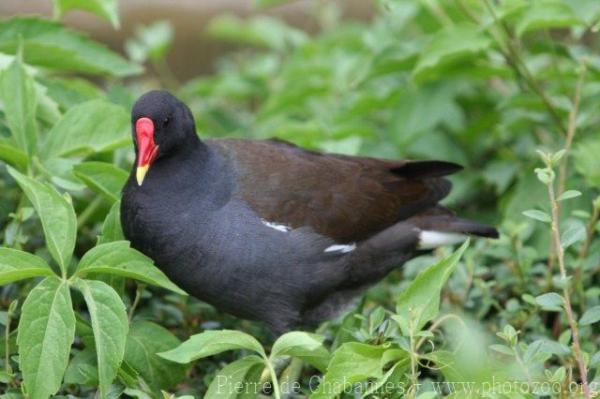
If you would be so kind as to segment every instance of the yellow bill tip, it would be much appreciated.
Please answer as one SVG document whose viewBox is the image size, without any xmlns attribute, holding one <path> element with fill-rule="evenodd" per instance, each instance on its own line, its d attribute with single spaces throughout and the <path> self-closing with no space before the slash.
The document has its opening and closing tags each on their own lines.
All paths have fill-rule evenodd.
<svg viewBox="0 0 600 399">
<path fill-rule="evenodd" d="M 139 186 L 141 186 L 147 173 L 149 169 L 149 165 L 145 165 L 143 166 L 138 166 L 136 170 L 136 179 Z"/>
</svg>

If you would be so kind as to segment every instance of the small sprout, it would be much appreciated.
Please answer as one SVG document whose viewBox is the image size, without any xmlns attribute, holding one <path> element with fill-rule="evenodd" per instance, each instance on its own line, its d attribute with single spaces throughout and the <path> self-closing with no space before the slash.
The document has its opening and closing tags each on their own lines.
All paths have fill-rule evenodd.
<svg viewBox="0 0 600 399">
<path fill-rule="evenodd" d="M 558 164 L 559 161 L 563 158 L 566 153 L 566 151 L 567 150 L 563 149 L 551 155 L 551 164 L 554 165 Z"/>
<path fill-rule="evenodd" d="M 556 370 L 550 380 L 553 382 L 560 383 L 565 379 L 566 375 L 566 371 L 564 366 L 561 366 Z"/>
<path fill-rule="evenodd" d="M 536 150 L 540 157 L 546 165 L 552 164 L 551 163 L 551 154 L 541 150 Z"/>
</svg>

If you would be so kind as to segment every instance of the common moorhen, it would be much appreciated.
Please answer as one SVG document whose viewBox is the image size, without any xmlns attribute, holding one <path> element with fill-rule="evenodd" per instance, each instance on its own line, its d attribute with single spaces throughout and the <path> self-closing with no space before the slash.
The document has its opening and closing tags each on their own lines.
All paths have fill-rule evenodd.
<svg viewBox="0 0 600 399">
<path fill-rule="evenodd" d="M 301 326 L 313 325 L 334 316 L 359 293 L 423 250 L 463 241 L 467 235 L 497 237 L 496 228 L 461 219 L 437 203 L 450 192 L 451 184 L 442 177 L 460 170 L 460 166 L 450 162 L 388 160 L 321 153 L 305 150 L 282 140 L 199 140 L 190 109 L 167 91 L 150 91 L 137 101 L 132 110 L 133 137 L 137 159 L 122 194 L 121 219 L 125 235 L 135 248 L 152 258 L 173 281 L 192 295 L 238 317 L 261 320 L 277 333 Z"/>
</svg>

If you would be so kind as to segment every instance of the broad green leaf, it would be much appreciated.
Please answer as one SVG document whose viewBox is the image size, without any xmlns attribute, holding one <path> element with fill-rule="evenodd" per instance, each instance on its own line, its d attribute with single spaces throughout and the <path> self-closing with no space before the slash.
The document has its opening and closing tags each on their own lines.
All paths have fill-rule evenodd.
<svg viewBox="0 0 600 399">
<path fill-rule="evenodd" d="M 90 316 L 94 337 L 97 360 L 100 398 L 106 398 L 111 384 L 116 376 L 124 356 L 128 327 L 128 322 L 125 307 L 119 295 L 108 285 L 100 281 L 76 279 L 74 285 L 83 294 Z"/>
<path fill-rule="evenodd" d="M 120 201 L 116 201 L 112 206 L 104 221 L 102 228 L 102 234 L 98 238 L 98 244 L 102 244 L 116 241 L 120 241 L 124 240 L 124 237 L 120 221 Z"/>
<path fill-rule="evenodd" d="M 23 375 L 25 385 L 29 399 L 46 399 L 57 392 L 59 388 L 68 364 L 71 345 L 74 339 L 75 327 L 75 320 L 68 283 L 55 277 L 49 277 L 44 280 L 31 291 L 24 302 L 19 323 L 17 342 L 19 350 L 20 365 Z"/>
<path fill-rule="evenodd" d="M 417 81 L 422 81 L 434 74 L 443 67 L 457 62 L 473 56 L 485 50 L 490 46 L 491 42 L 481 27 L 471 24 L 463 24 L 449 27 L 441 30 L 435 34 L 428 45 L 422 50 L 421 55 L 413 71 L 413 78 Z"/>
<path fill-rule="evenodd" d="M 35 154 L 37 143 L 37 129 L 36 118 L 37 98 L 33 78 L 29 76 L 23 64 L 21 51 L 19 51 L 13 62 L 0 76 L 0 97 L 3 101 L 4 111 L 8 125 L 11 131 L 12 137 L 20 149 L 30 157 Z"/>
<path fill-rule="evenodd" d="M 309 363 L 321 371 L 325 372 L 329 358 L 329 353 L 322 343 L 324 339 L 322 336 L 299 331 L 295 331 L 286 333 L 278 338 L 273 345 L 271 352 L 271 358 L 275 358 L 281 356 L 290 356 L 302 359 Z"/>
<path fill-rule="evenodd" d="M 91 348 L 86 348 L 75 355 L 71 360 L 67 368 L 65 375 L 64 382 L 68 384 L 77 384 L 85 386 L 94 387 L 98 385 L 98 374 L 96 352 Z"/>
<path fill-rule="evenodd" d="M 41 221 L 48 249 L 52 256 L 59 265 L 63 274 L 66 275 L 67 269 L 70 263 L 75 243 L 77 228 L 76 216 L 72 204 L 66 197 L 59 194 L 52 186 L 37 181 L 20 173 L 9 167 L 9 172 L 23 190 L 34 207 Z"/>
<path fill-rule="evenodd" d="M 49 125 L 53 125 L 59 120 L 62 115 L 57 102 L 52 98 L 48 95 L 48 91 L 46 87 L 36 81 L 34 85 L 37 99 L 37 110 L 36 114 L 38 119 L 43 123 Z"/>
<path fill-rule="evenodd" d="M 120 193 L 128 177 L 128 173 L 124 170 L 110 163 L 98 162 L 85 162 L 74 165 L 74 174 L 93 191 L 99 194 L 103 194 L 113 202 L 118 201 L 120 197 Z"/>
<path fill-rule="evenodd" d="M 553 292 L 550 292 L 536 297 L 536 303 L 542 307 L 542 309 L 549 311 L 561 311 L 563 306 L 564 302 L 563 298 L 558 294 Z"/>
<path fill-rule="evenodd" d="M 258 356 L 250 355 L 237 360 L 229 364 L 219 371 L 214 377 L 205 396 L 206 399 L 236 399 L 244 394 L 255 395 L 251 397 L 259 396 L 261 387 L 260 384 L 245 384 L 247 376 L 254 370 L 264 368 L 264 360 Z"/>
<path fill-rule="evenodd" d="M 469 242 L 467 241 L 450 256 L 442 260 L 418 274 L 408 287 L 400 295 L 396 303 L 396 314 L 405 320 L 409 320 L 412 314 L 414 318 L 414 328 L 415 332 L 419 330 L 429 321 L 436 317 L 439 312 L 441 290 L 456 267 L 462 255 L 468 246 Z"/>
<path fill-rule="evenodd" d="M 63 71 L 81 72 L 88 74 L 102 74 L 122 77 L 142 73 L 141 67 L 126 60 L 103 45 L 93 41 L 81 33 L 65 28 L 62 24 L 37 17 L 15 17 L 8 19 L 0 20 L 0 52 L 15 54 L 20 37 L 24 46 L 24 59 L 26 63 Z"/>
<path fill-rule="evenodd" d="M 540 221 L 546 223 L 551 223 L 552 219 L 551 219 L 550 215 L 545 212 L 539 210 L 531 209 L 533 210 L 528 210 L 523 212 L 523 216 L 524 215 L 532 219 Z"/>
<path fill-rule="evenodd" d="M 336 397 L 340 393 L 349 388 L 352 384 L 363 381 L 370 378 L 381 378 L 383 375 L 381 365 L 381 359 L 386 349 L 383 347 L 354 342 L 350 342 L 342 345 L 334 352 L 326 373 L 323 378 L 316 391 L 311 395 L 311 399 L 320 399 Z"/>
<path fill-rule="evenodd" d="M 139 280 L 149 284 L 162 287 L 183 295 L 187 294 L 174 284 L 153 264 L 152 260 L 141 253 L 130 247 L 129 241 L 117 241 L 99 245 L 91 249 L 82 258 L 74 275 L 81 277 L 85 276 L 90 273 L 107 273 Z"/>
<path fill-rule="evenodd" d="M 87 155 L 92 153 L 105 151 L 124 146 L 131 142 L 130 131 L 130 123 L 128 114 L 123 107 L 101 100 L 93 100 L 70 108 L 57 124 L 48 132 L 48 137 L 40 154 L 45 158 L 78 155 Z"/>
<path fill-rule="evenodd" d="M 582 316 L 579 321 L 579 324 L 583 326 L 593 324 L 599 321 L 600 321 L 600 306 L 595 306 L 586 310 Z"/>
<path fill-rule="evenodd" d="M 74 77 L 62 78 L 53 75 L 51 79 L 41 77 L 38 79 L 45 87 L 49 96 L 60 105 L 60 107 L 66 110 L 72 107 L 90 100 L 104 98 L 105 93 L 91 82 L 83 79 Z"/>
<path fill-rule="evenodd" d="M 180 342 L 171 332 L 156 324 L 146 321 L 136 321 L 131 324 L 125 351 L 125 361 L 138 372 L 151 387 L 156 390 L 172 388 L 184 378 L 187 367 L 166 360 L 158 356 L 157 353 L 179 346 Z"/>
<path fill-rule="evenodd" d="M 75 9 L 84 10 L 97 15 L 107 20 L 112 24 L 114 28 L 119 28 L 119 24 L 118 5 L 117 0 L 53 0 L 54 4 L 54 12 L 55 16 L 62 17 L 67 11 Z"/>
<path fill-rule="evenodd" d="M 371 395 L 375 394 L 378 390 L 385 386 L 389 379 L 396 373 L 400 373 L 404 371 L 409 365 L 410 361 L 407 353 L 402 350 L 403 354 L 402 358 L 395 362 L 388 370 L 385 374 L 374 383 L 369 385 L 369 388 L 363 393 L 362 397 L 365 398 L 372 397 Z M 389 350 L 384 353 L 384 357 L 390 350 Z M 382 357 L 382 364 L 384 364 L 384 361 Z"/>
<path fill-rule="evenodd" d="M 266 355 L 262 346 L 255 338 L 245 333 L 232 330 L 210 330 L 192 336 L 176 348 L 165 352 L 159 353 L 159 356 L 174 362 L 185 364 L 203 358 L 227 351 L 245 349 L 253 351 L 266 358 Z"/>
<path fill-rule="evenodd" d="M 24 170 L 27 166 L 28 160 L 27 154 L 15 147 L 10 143 L 6 140 L 0 140 L 0 159 L 10 165 L 20 170 Z"/>
<path fill-rule="evenodd" d="M 524 11 L 516 23 L 516 33 L 520 36 L 527 32 L 537 30 L 549 28 L 560 28 L 577 26 L 582 24 L 569 6 L 563 2 L 555 0 L 536 0 L 531 7 Z"/>
<path fill-rule="evenodd" d="M 50 276 L 54 274 L 51 268 L 44 260 L 37 256 L 26 252 L 8 248 L 0 248 L 0 285 L 8 284 L 15 281 L 38 276 Z"/>
</svg>

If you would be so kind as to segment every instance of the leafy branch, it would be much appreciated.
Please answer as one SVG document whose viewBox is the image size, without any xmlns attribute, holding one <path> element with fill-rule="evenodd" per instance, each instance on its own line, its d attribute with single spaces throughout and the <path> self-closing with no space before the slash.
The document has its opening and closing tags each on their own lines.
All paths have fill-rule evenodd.
<svg viewBox="0 0 600 399">
<path fill-rule="evenodd" d="M 562 298 L 564 308 L 572 335 L 573 343 L 573 349 L 582 384 L 583 392 L 586 398 L 591 398 L 591 392 L 588 381 L 586 364 L 580 342 L 578 324 L 575 318 L 570 298 L 571 294 L 570 289 L 570 278 L 566 271 L 564 247 L 561 241 L 559 209 L 559 202 L 560 198 L 557 198 L 554 186 L 556 176 L 554 171 L 554 167 L 562 158 L 567 151 L 562 150 L 557 153 L 551 154 L 540 152 L 541 157 L 545 164 L 545 168 L 536 169 L 536 173 L 540 181 L 546 185 L 547 189 L 548 197 L 551 207 L 551 214 L 548 221 L 551 223 L 551 234 L 553 242 L 553 249 L 558 262 L 561 280 Z"/>
</svg>

